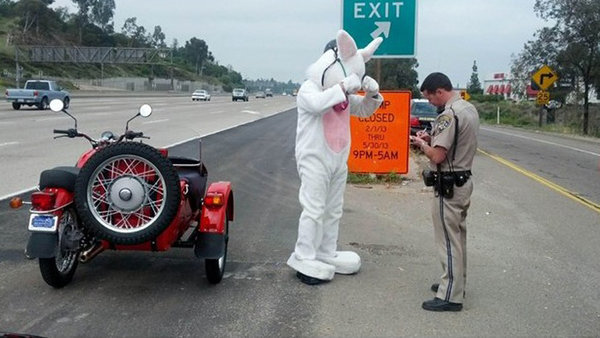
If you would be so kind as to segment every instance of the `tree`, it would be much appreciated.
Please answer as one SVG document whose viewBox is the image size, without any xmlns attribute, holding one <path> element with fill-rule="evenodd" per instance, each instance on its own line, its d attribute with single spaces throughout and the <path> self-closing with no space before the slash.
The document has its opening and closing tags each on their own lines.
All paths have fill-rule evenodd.
<svg viewBox="0 0 600 338">
<path fill-rule="evenodd" d="M 208 47 L 205 41 L 194 37 L 186 42 L 184 49 L 184 58 L 189 64 L 194 65 L 196 70 L 196 74 L 199 75 L 203 66 L 205 66 L 205 64 L 208 59 Z"/>
<path fill-rule="evenodd" d="M 122 33 L 131 39 L 129 43 L 129 47 L 140 47 L 144 46 L 147 42 L 146 31 L 143 26 L 138 26 L 136 22 L 138 18 L 134 17 L 126 19 L 122 28 Z"/>
<path fill-rule="evenodd" d="M 483 92 L 478 76 L 478 68 L 476 64 L 476 61 L 474 61 L 472 69 L 473 71 L 469 82 L 467 86 L 467 92 L 470 94 L 482 94 Z"/>
<path fill-rule="evenodd" d="M 113 29 L 113 22 L 112 24 L 115 8 L 115 4 L 114 0 L 93 0 L 91 7 L 91 22 L 98 25 L 105 33 L 112 33 Z"/>
<path fill-rule="evenodd" d="M 47 7 L 55 1 L 53 0 L 21 0 L 14 6 L 14 13 L 20 17 L 20 30 L 21 42 L 26 43 L 37 43 L 34 38 L 40 38 L 57 29 L 57 25 L 56 16 L 52 10 Z M 35 34 L 30 34 L 32 29 Z"/>
<path fill-rule="evenodd" d="M 162 48 L 166 47 L 165 39 L 166 37 L 162 30 L 161 26 L 154 26 L 154 31 L 152 35 L 151 42 L 152 47 L 158 48 Z"/>
<path fill-rule="evenodd" d="M 557 54 L 557 62 L 565 68 L 571 71 L 577 77 L 576 83 L 583 82 L 583 98 L 584 102 L 583 117 L 583 133 L 588 135 L 589 111 L 589 97 L 591 86 L 598 81 L 600 62 L 600 1 L 596 0 L 536 0 L 535 7 L 537 14 L 544 19 L 550 19 L 555 21 L 554 28 L 557 34 L 556 38 L 560 47 Z"/>
<path fill-rule="evenodd" d="M 381 89 L 404 89 L 411 90 L 414 94 L 418 94 L 418 90 L 417 86 L 418 82 L 418 75 L 416 71 L 418 64 L 417 59 L 413 58 L 409 58 L 407 59 L 377 59 L 369 61 L 366 66 L 366 73 L 378 81 Z M 377 79 L 377 62 L 380 62 L 380 79 Z"/>
<path fill-rule="evenodd" d="M 543 27 L 534 34 L 535 40 L 528 41 L 524 46 L 522 51 L 516 56 L 513 55 L 511 69 L 512 78 L 511 85 L 514 93 L 524 93 L 527 87 L 531 82 L 531 77 L 544 63 L 555 69 L 563 76 L 567 76 L 568 70 L 561 67 L 558 63 L 558 52 L 561 48 L 560 43 L 557 39 L 558 33 L 556 28 Z"/>
</svg>

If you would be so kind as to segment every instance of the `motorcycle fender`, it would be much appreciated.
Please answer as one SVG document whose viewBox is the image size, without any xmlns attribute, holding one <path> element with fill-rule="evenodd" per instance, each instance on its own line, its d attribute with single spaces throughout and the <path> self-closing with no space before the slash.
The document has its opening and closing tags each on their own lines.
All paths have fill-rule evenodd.
<svg viewBox="0 0 600 338">
<path fill-rule="evenodd" d="M 36 258 L 51 258 L 56 256 L 58 247 L 58 233 L 47 233 L 35 232 L 31 234 L 27 245 L 26 252 L 26 256 L 31 259 Z"/>
<path fill-rule="evenodd" d="M 202 213 L 200 218 L 199 231 L 201 233 L 216 233 L 221 235 L 225 232 L 224 225 L 226 217 L 229 221 L 233 221 L 233 193 L 231 189 L 231 182 L 216 182 L 211 184 L 207 190 L 207 194 L 212 193 L 221 193 L 225 202 L 222 206 L 210 206 L 202 205 Z"/>
<path fill-rule="evenodd" d="M 203 259 L 217 259 L 223 256 L 225 252 L 225 235 L 216 233 L 198 233 L 197 241 L 194 250 L 196 257 Z"/>
</svg>

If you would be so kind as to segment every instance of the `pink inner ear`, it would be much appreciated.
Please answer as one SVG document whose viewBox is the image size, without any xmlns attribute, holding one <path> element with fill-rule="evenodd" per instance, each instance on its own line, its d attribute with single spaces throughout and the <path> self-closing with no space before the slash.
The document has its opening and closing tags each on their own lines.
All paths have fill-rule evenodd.
<svg viewBox="0 0 600 338">
<path fill-rule="evenodd" d="M 357 53 L 357 47 L 355 42 L 353 38 L 346 32 L 342 30 L 338 34 L 337 39 L 337 43 L 338 47 L 342 60 L 347 59 L 351 57 Z"/>
</svg>

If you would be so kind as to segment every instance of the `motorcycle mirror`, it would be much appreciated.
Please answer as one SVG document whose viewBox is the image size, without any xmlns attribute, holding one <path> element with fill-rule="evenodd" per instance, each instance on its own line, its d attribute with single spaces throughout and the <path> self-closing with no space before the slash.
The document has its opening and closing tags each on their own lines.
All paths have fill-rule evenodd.
<svg viewBox="0 0 600 338">
<path fill-rule="evenodd" d="M 139 111 L 139 115 L 140 115 L 143 117 L 147 117 L 151 115 L 152 111 L 152 109 L 150 105 L 148 104 L 144 104 L 140 107 Z"/>
<path fill-rule="evenodd" d="M 77 119 L 65 110 L 65 106 L 63 101 L 59 99 L 54 99 L 50 102 L 49 106 L 52 111 L 57 112 L 62 112 L 64 113 L 73 119 L 75 123 L 75 129 L 77 129 Z"/>
<path fill-rule="evenodd" d="M 50 103 L 49 105 L 51 110 L 55 112 L 61 112 L 64 108 L 64 104 L 62 100 L 58 99 L 53 99 Z"/>
</svg>

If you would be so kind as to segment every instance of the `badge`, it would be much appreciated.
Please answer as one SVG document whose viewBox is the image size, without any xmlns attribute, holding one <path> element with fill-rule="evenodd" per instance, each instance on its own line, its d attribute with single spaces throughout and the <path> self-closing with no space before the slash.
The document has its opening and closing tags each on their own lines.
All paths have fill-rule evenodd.
<svg viewBox="0 0 600 338">
<path fill-rule="evenodd" d="M 452 122 L 452 117 L 448 115 L 441 115 L 437 118 L 435 127 L 438 135 L 440 133 L 444 130 L 450 126 Z"/>
</svg>

